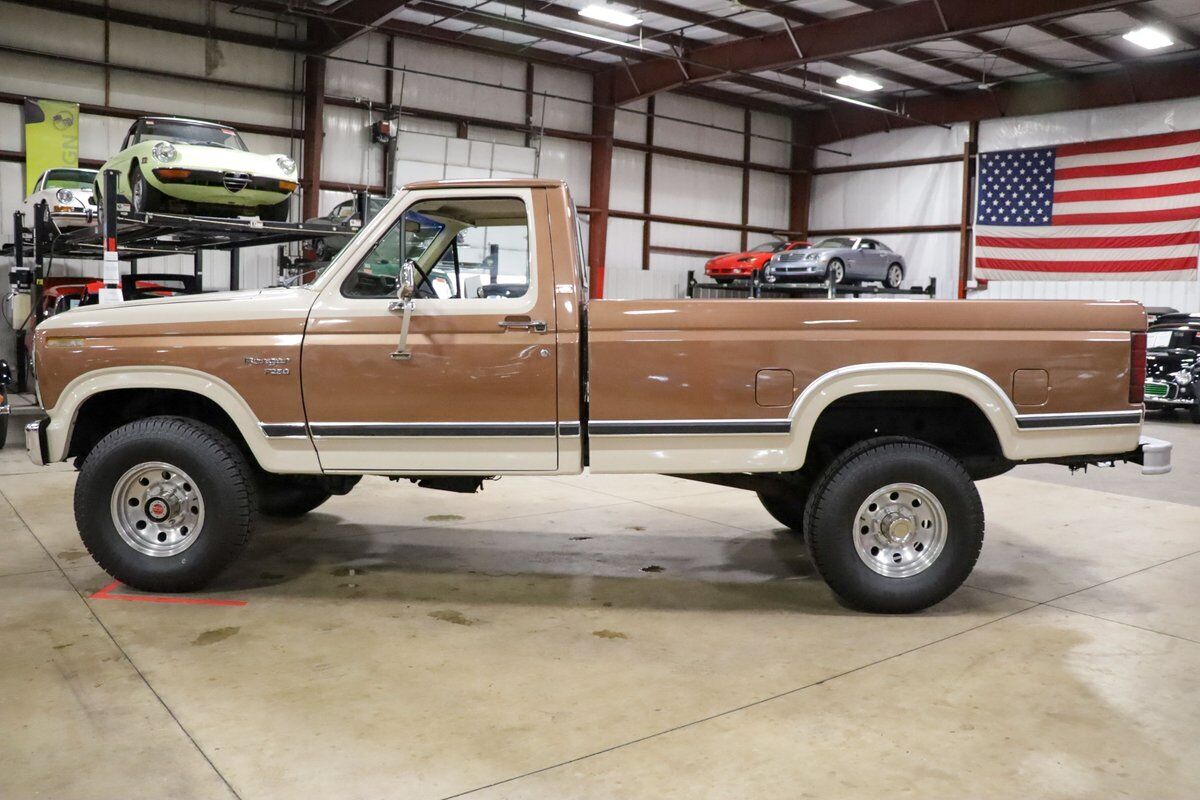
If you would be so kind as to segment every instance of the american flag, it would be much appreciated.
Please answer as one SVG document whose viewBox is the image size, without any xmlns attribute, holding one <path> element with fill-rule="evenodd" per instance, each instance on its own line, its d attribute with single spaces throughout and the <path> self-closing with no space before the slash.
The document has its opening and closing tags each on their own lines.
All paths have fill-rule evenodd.
<svg viewBox="0 0 1200 800">
<path fill-rule="evenodd" d="M 1200 249 L 1200 130 L 1073 144 L 980 154 L 974 232 L 975 276 L 982 279 L 1053 280 L 1195 280 Z"/>
</svg>

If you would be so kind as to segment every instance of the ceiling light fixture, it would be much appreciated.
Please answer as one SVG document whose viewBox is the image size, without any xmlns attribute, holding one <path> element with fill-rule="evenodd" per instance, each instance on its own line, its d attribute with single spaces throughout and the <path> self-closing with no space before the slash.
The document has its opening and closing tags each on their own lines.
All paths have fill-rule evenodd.
<svg viewBox="0 0 1200 800">
<path fill-rule="evenodd" d="M 1171 46 L 1174 42 L 1171 38 L 1162 32 L 1152 27 L 1144 26 L 1124 34 L 1122 38 L 1147 50 L 1156 50 Z"/>
<path fill-rule="evenodd" d="M 609 5 L 591 4 L 578 11 L 580 16 L 623 27 L 628 27 L 641 24 L 642 20 L 638 17 L 620 10 Z"/>
<path fill-rule="evenodd" d="M 837 84 L 845 86 L 866 92 L 871 92 L 879 90 L 883 88 L 882 84 L 872 79 L 860 75 L 848 74 L 835 79 Z"/>
</svg>

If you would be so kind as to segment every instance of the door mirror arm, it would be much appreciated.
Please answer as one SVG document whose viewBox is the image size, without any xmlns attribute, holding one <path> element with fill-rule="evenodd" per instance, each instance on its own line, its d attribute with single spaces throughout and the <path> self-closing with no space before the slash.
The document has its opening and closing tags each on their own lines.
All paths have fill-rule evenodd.
<svg viewBox="0 0 1200 800">
<path fill-rule="evenodd" d="M 412 314 L 414 309 L 415 283 L 415 273 L 418 268 L 415 262 L 411 259 L 405 261 L 399 271 L 399 284 L 397 290 L 397 300 L 390 303 L 388 307 L 390 313 L 402 312 L 401 332 L 397 348 L 389 355 L 393 360 L 406 361 L 411 360 L 412 354 L 407 347 L 407 339 Z"/>
</svg>

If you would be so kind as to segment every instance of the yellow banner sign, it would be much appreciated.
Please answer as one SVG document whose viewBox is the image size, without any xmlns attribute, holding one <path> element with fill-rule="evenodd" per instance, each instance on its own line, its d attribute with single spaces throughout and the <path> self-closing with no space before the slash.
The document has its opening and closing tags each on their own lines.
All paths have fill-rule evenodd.
<svg viewBox="0 0 1200 800">
<path fill-rule="evenodd" d="M 24 105 L 26 171 L 26 196 L 31 194 L 38 179 L 45 170 L 55 168 L 78 168 L 79 142 L 78 128 L 79 110 L 78 103 L 50 100 L 41 100 L 26 98 Z"/>
</svg>

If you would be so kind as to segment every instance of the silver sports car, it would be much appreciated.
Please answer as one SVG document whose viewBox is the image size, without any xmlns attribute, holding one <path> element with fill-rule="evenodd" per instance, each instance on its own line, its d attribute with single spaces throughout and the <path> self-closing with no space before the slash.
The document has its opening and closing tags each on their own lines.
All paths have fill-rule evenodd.
<svg viewBox="0 0 1200 800">
<path fill-rule="evenodd" d="M 767 283 L 783 283 L 824 282 L 831 276 L 835 283 L 877 281 L 890 288 L 899 288 L 906 271 L 905 258 L 877 240 L 857 237 L 831 237 L 818 242 L 811 247 L 781 252 L 773 256 L 765 267 L 764 277 Z"/>
</svg>

